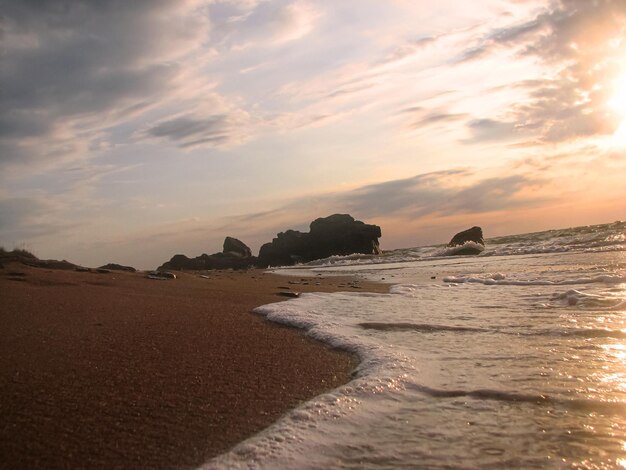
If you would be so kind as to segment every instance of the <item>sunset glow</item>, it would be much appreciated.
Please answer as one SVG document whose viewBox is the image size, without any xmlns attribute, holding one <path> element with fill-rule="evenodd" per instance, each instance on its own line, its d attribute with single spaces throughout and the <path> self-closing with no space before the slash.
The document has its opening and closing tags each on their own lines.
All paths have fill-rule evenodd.
<svg viewBox="0 0 626 470">
<path fill-rule="evenodd" d="M 226 235 L 238 236 L 255 250 L 281 230 L 303 228 L 315 217 L 344 212 L 383 227 L 382 248 L 442 242 L 457 230 L 486 221 L 499 221 L 485 228 L 487 236 L 550 228 L 557 224 L 579 225 L 626 218 L 623 205 L 607 208 L 625 195 L 621 174 L 626 170 L 626 74 L 612 81 L 622 66 L 626 5 L 623 1 L 484 0 L 461 5 L 458 1 L 422 2 L 359 0 L 189 0 L 97 5 L 86 1 L 70 11 L 47 1 L 43 7 L 30 2 L 10 2 L 3 10 L 3 66 L 0 71 L 0 245 L 27 247 L 46 256 L 66 257 L 69 249 L 84 263 L 102 263 L 114 257 L 148 267 L 173 252 L 203 253 L 217 249 Z M 604 209 L 561 212 L 562 206 L 587 207 L 592 203 Z M 527 219 L 530 212 L 542 212 L 541 222 Z"/>
<path fill-rule="evenodd" d="M 609 103 L 610 107 L 615 111 L 626 121 L 626 74 L 615 81 L 614 89 L 614 93 Z"/>
</svg>

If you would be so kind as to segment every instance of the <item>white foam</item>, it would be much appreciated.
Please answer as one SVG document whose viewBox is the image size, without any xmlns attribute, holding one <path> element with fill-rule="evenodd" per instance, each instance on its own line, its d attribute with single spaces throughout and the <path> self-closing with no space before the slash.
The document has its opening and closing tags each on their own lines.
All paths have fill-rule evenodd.
<svg viewBox="0 0 626 470">
<path fill-rule="evenodd" d="M 623 310 L 626 304 L 623 291 L 615 292 L 588 293 L 573 289 L 564 292 L 552 294 L 551 300 L 554 302 L 559 302 L 569 307 L 576 306 L 583 309 L 606 310 Z"/>
<path fill-rule="evenodd" d="M 309 336 L 359 355 L 361 362 L 351 383 L 317 397 L 288 413 L 269 428 L 206 464 L 204 468 L 349 468 L 412 467 L 417 461 L 424 467 L 455 467 L 461 454 L 466 467 L 505 467 L 514 458 L 519 467 L 549 466 L 551 462 L 535 457 L 563 448 L 556 456 L 589 457 L 585 447 L 570 443 L 570 424 L 549 417 L 549 423 L 537 419 L 547 411 L 558 412 L 574 397 L 586 406 L 591 398 L 621 397 L 622 390 L 588 372 L 607 366 L 617 374 L 623 370 L 621 358 L 605 363 L 593 347 L 594 338 L 621 339 L 626 326 L 620 323 L 621 315 L 613 315 L 610 323 L 597 323 L 611 311 L 623 312 L 625 305 L 626 277 L 621 253 L 598 253 L 617 249 L 624 224 L 611 228 L 612 234 L 589 228 L 512 237 L 490 247 L 492 255 L 484 252 L 477 257 L 437 258 L 442 246 L 388 252 L 381 256 L 336 257 L 279 272 L 301 276 L 347 274 L 396 282 L 388 294 L 342 293 L 328 294 L 303 294 L 300 298 L 261 307 L 256 311 L 271 320 L 303 328 Z M 602 442 L 620 414 L 612 415 L 610 421 L 584 414 L 571 421 L 595 425 Z M 515 253 L 572 251 L 566 255 L 498 257 L 492 254 L 511 254 Z M 505 456 L 492 458 L 479 450 L 483 442 L 502 448 Z M 578 378 L 578 373 L 590 382 L 587 390 L 576 382 L 574 391 L 568 377 Z M 523 401 L 524 406 L 500 406 L 493 400 Z M 584 360 L 563 361 L 573 350 L 578 355 L 588 354 Z M 517 443 L 531 442 L 536 451 L 529 453 Z M 618 433 L 613 440 L 621 446 L 625 436 Z M 500 422 L 497 435 L 492 432 L 492 422 Z M 530 286 L 525 288 L 502 288 L 490 286 Z M 534 409 L 537 400 L 542 400 L 540 412 Z M 608 444 L 601 449 L 613 458 Z M 593 246 L 607 241 L 618 245 Z M 457 425 L 472 422 L 471 429 Z M 529 442 L 518 437 L 525 431 Z M 560 369 L 544 368 L 558 363 Z M 568 244 L 575 239 L 585 244 Z M 500 420 L 504 412 L 511 419 Z"/>
<path fill-rule="evenodd" d="M 332 294 L 304 294 L 296 299 L 259 307 L 254 311 L 273 321 L 301 328 L 311 337 L 338 348 L 358 354 L 361 361 L 355 373 L 357 377 L 349 383 L 330 392 L 317 397 L 285 415 L 275 424 L 253 437 L 239 444 L 230 451 L 210 461 L 201 468 L 207 469 L 222 468 L 321 468 L 332 466 L 332 461 L 322 452 L 315 451 L 317 447 L 327 448 L 335 439 L 340 438 L 341 431 L 350 432 L 359 420 L 368 419 L 376 410 L 376 403 L 372 402 L 373 397 L 388 396 L 404 389 L 408 374 L 416 369 L 414 364 L 402 354 L 389 348 L 384 348 L 361 333 L 357 325 L 358 315 L 351 315 L 345 304 L 361 299 L 369 303 L 375 299 L 383 302 L 390 294 L 336 293 Z"/>
<path fill-rule="evenodd" d="M 480 277 L 468 276 L 447 276 L 443 278 L 443 282 L 455 284 L 472 283 L 478 283 L 486 285 L 528 286 L 568 285 L 589 284 L 595 283 L 616 284 L 626 283 L 626 276 L 612 275 L 603 275 L 592 277 L 586 277 L 556 280 L 546 279 L 507 279 L 501 274 Z"/>
<path fill-rule="evenodd" d="M 465 250 L 471 249 L 482 253 L 485 249 L 485 245 L 471 241 L 467 241 L 461 245 L 458 245 L 450 247 L 446 247 L 437 252 L 433 256 L 454 256 Z"/>
</svg>

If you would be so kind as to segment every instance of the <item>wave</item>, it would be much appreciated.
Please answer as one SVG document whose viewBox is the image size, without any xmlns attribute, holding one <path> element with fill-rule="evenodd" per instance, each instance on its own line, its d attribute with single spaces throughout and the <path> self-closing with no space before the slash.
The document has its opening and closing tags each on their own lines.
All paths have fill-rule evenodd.
<svg viewBox="0 0 626 470">
<path fill-rule="evenodd" d="M 614 414 L 623 414 L 626 410 L 626 402 L 619 400 L 575 399 L 567 399 L 540 394 L 528 394 L 490 389 L 464 390 L 459 389 L 453 390 L 438 389 L 419 384 L 407 384 L 406 388 L 437 398 L 449 398 L 466 397 L 487 400 L 493 400 L 511 402 L 540 404 L 561 406 L 569 409 Z"/>
<path fill-rule="evenodd" d="M 444 248 L 430 256 L 433 257 L 445 257 L 450 256 L 463 255 L 465 251 L 470 250 L 474 250 L 482 253 L 485 249 L 485 245 L 471 241 L 467 241 L 461 245 L 457 245 L 449 247 Z M 471 256 L 475 256 L 474 254 Z"/>
<path fill-rule="evenodd" d="M 508 279 L 502 274 L 489 274 L 482 277 L 464 276 L 447 276 L 443 278 L 443 282 L 455 284 L 472 283 L 478 283 L 486 285 L 528 286 L 550 286 L 588 284 L 596 283 L 615 284 L 626 283 L 626 276 L 616 275 L 602 275 L 591 277 L 585 277 L 570 279 L 555 280 L 541 279 Z"/>
<path fill-rule="evenodd" d="M 365 254 L 357 253 L 349 255 L 336 255 L 300 264 L 295 268 L 306 268 L 325 267 L 342 266 L 392 264 L 418 260 L 422 258 L 424 249 L 423 247 L 413 248 L 385 251 L 379 255 Z"/>
<path fill-rule="evenodd" d="M 567 229 L 491 238 L 485 240 L 485 245 L 469 242 L 464 245 L 451 247 L 441 244 L 389 250 L 384 250 L 380 255 L 364 254 L 338 255 L 320 259 L 297 265 L 293 268 L 338 267 L 360 265 L 370 265 L 393 264 L 420 261 L 430 261 L 457 255 L 461 251 L 469 246 L 483 251 L 479 254 L 470 256 L 484 257 L 541 254 L 561 253 L 574 251 L 592 253 L 599 252 L 622 251 L 626 250 L 626 222 L 616 222 L 611 224 L 571 228 Z"/>
<path fill-rule="evenodd" d="M 392 331 L 413 331 L 421 333 L 434 333 L 447 332 L 470 333 L 496 333 L 517 336 L 574 337 L 589 339 L 599 338 L 622 339 L 626 339 L 626 330 L 618 330 L 589 328 L 571 329 L 548 329 L 523 333 L 496 328 L 492 329 L 474 327 L 454 326 L 426 324 L 421 324 L 406 322 L 364 322 L 357 325 L 365 330 Z"/>
<path fill-rule="evenodd" d="M 626 330 L 595 329 L 575 329 L 573 330 L 566 330 L 556 333 L 562 336 L 566 336 L 586 338 L 601 338 L 622 339 L 626 339 Z"/>
<path fill-rule="evenodd" d="M 387 250 L 378 255 L 356 253 L 349 255 L 338 255 L 311 261 L 291 267 L 281 267 L 287 270 L 301 268 L 316 268 L 392 264 L 420 261 L 431 261 L 456 255 L 469 246 L 483 251 L 479 254 L 465 256 L 478 257 L 505 256 L 560 253 L 567 252 L 581 252 L 590 253 L 620 251 L 626 250 L 626 222 L 619 221 L 609 224 L 574 228 L 500 237 L 487 238 L 484 245 L 469 242 L 463 245 L 451 247 L 442 244 Z"/>
<path fill-rule="evenodd" d="M 553 294 L 551 301 L 557 301 L 568 306 L 577 306 L 580 308 L 598 309 L 607 310 L 621 310 L 626 308 L 626 300 L 623 296 L 622 291 L 616 291 L 614 295 L 604 295 L 585 293 L 574 289 L 561 293 Z"/>
<path fill-rule="evenodd" d="M 591 339 L 601 338 L 602 339 L 626 339 L 626 330 L 616 329 L 616 330 L 600 328 L 577 328 L 573 329 L 552 329 L 538 330 L 527 332 L 503 332 L 506 334 L 517 336 L 531 336 L 554 337 L 565 337 Z M 586 346 L 590 346 L 587 343 Z"/>
<path fill-rule="evenodd" d="M 479 332 L 477 333 L 491 332 L 491 330 L 480 328 L 440 325 L 424 324 L 420 324 L 405 322 L 364 322 L 358 324 L 361 328 L 385 331 L 416 331 L 425 333 L 448 332 Z"/>
</svg>

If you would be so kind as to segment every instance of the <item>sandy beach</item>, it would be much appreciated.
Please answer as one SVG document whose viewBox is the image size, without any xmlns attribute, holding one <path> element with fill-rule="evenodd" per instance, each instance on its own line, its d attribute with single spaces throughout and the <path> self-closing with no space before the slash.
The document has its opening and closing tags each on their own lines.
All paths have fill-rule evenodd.
<svg viewBox="0 0 626 470">
<path fill-rule="evenodd" d="M 142 273 L 111 272 L 106 274 L 34 268 L 11 263 L 0 270 L 0 321 L 2 328 L 0 347 L 0 468 L 193 468 L 268 426 L 299 403 L 348 381 L 357 361 L 352 355 L 331 349 L 304 336 L 300 331 L 271 323 L 252 312 L 254 307 L 286 299 L 279 292 L 328 292 L 354 289 L 351 279 L 329 277 L 303 280 L 267 274 L 260 270 L 211 272 L 207 278 L 185 272 L 173 281 L 148 280 Z M 359 281 L 359 291 L 387 291 L 387 286 Z"/>
</svg>

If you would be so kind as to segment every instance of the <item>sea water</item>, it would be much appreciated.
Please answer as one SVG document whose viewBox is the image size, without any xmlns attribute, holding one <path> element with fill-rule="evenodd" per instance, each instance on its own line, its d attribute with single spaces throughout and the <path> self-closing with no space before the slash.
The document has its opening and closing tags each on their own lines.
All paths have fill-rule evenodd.
<svg viewBox="0 0 626 470">
<path fill-rule="evenodd" d="M 356 353 L 361 361 L 351 382 L 306 403 L 284 416 L 278 423 L 206 464 L 205 468 L 607 468 L 626 467 L 626 222 L 490 239 L 480 256 L 453 257 L 447 248 L 439 246 L 390 251 L 379 257 L 363 256 L 335 257 L 278 272 L 283 274 L 321 276 L 348 274 L 391 284 L 389 295 L 348 292 L 329 294 L 305 294 L 296 299 L 261 307 L 256 311 L 271 320 L 303 328 L 307 334 L 329 344 Z"/>
</svg>

